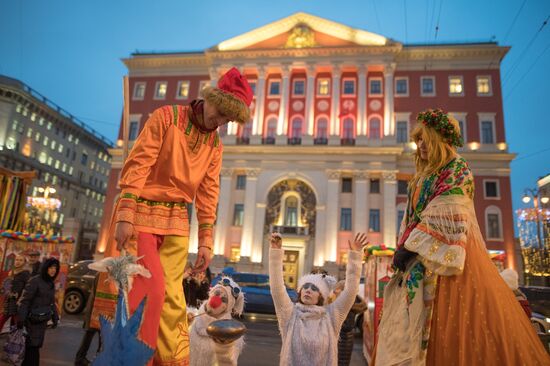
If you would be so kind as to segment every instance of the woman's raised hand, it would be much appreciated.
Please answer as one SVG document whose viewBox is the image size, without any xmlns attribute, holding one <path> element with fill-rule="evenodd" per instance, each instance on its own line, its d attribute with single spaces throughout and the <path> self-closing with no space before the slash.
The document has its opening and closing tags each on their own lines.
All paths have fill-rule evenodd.
<svg viewBox="0 0 550 366">
<path fill-rule="evenodd" d="M 365 247 L 368 243 L 367 235 L 364 233 L 357 233 L 354 239 L 353 244 L 352 242 L 348 240 L 349 248 L 352 250 L 357 251 L 361 251 L 363 247 Z"/>
</svg>

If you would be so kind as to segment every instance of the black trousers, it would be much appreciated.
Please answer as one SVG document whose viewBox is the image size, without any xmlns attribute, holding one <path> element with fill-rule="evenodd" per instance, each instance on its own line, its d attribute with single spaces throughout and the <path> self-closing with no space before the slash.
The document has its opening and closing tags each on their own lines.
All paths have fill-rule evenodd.
<svg viewBox="0 0 550 366">
<path fill-rule="evenodd" d="M 23 361 L 22 366 L 39 366 L 40 357 L 39 352 L 40 347 L 36 347 L 26 346 L 25 349 L 25 356 Z"/>
<path fill-rule="evenodd" d="M 94 335 L 100 331 L 93 329 L 87 329 L 83 337 L 79 348 L 76 354 L 75 361 L 76 364 L 83 362 L 85 359 L 93 339 Z M 101 337 L 99 337 L 98 348 L 98 353 L 101 346 Z"/>
</svg>

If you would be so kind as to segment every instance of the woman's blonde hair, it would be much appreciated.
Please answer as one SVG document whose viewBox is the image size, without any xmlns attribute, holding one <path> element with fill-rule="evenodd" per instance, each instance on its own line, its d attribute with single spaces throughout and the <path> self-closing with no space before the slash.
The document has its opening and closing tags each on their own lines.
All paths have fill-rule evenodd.
<svg viewBox="0 0 550 366">
<path fill-rule="evenodd" d="M 422 159 L 420 153 L 420 149 L 417 148 L 414 154 L 414 159 L 416 172 L 409 184 L 410 188 L 414 188 L 421 179 L 435 173 L 445 166 L 456 154 L 456 148 L 446 141 L 440 133 L 431 127 L 419 122 L 413 130 L 411 134 L 411 138 L 416 144 L 421 138 L 427 147 L 428 157 L 427 161 Z M 449 114 L 448 117 L 449 121 L 453 126 L 456 132 L 461 130 L 458 122 L 454 117 Z"/>
</svg>

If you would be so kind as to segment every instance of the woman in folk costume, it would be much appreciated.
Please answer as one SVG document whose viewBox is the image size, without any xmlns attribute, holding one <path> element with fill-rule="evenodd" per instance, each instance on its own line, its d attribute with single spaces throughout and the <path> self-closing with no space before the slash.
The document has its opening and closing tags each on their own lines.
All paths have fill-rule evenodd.
<svg viewBox="0 0 550 366">
<path fill-rule="evenodd" d="M 349 243 L 350 248 L 346 273 L 346 280 L 344 289 L 335 301 L 327 305 L 331 289 L 336 282 L 333 277 L 322 274 L 309 274 L 301 277 L 298 283 L 298 301 L 295 305 L 289 297 L 284 285 L 283 276 L 283 258 L 282 239 L 278 233 L 273 233 L 271 239 L 271 247 L 269 255 L 269 276 L 270 286 L 282 339 L 282 347 L 280 357 L 280 366 L 307 366 L 336 366 L 338 361 L 338 337 L 342 324 L 353 304 L 358 291 L 362 265 L 362 247 L 368 243 L 365 234 L 357 234 L 353 243 Z"/>
<path fill-rule="evenodd" d="M 410 183 L 407 212 L 401 226 L 398 248 L 394 256 L 394 265 L 398 269 L 385 289 L 383 314 L 380 325 L 375 360 L 376 366 L 397 365 L 469 366 L 474 365 L 549 365 L 550 359 L 520 306 L 489 257 L 476 218 L 473 201 L 474 179 L 466 161 L 456 153 L 456 147 L 462 145 L 458 121 L 441 110 L 428 110 L 418 115 L 418 125 L 411 134 L 418 147 L 415 157 L 416 174 Z"/>
<path fill-rule="evenodd" d="M 156 351 L 149 363 L 157 365 L 189 365 L 189 341 L 182 283 L 184 268 L 187 261 L 189 238 L 189 223 L 186 205 L 195 200 L 199 225 L 199 242 L 195 271 L 205 271 L 211 259 L 213 243 L 213 226 L 215 222 L 219 191 L 219 178 L 222 161 L 222 147 L 217 128 L 231 121 L 246 123 L 250 118 L 249 108 L 253 95 L 250 85 L 237 69 L 233 68 L 220 78 L 216 87 L 206 87 L 200 92 L 203 99 L 195 100 L 185 106 L 177 105 L 160 107 L 150 116 L 137 139 L 123 167 L 119 184 L 121 189 L 120 198 L 114 214 L 115 227 L 115 239 L 119 250 L 126 249 L 132 236 L 137 238 L 137 255 L 143 258 L 139 261 L 152 274 L 151 278 L 136 277 L 129 295 L 129 306 L 132 313 L 143 299 L 147 297 L 143 319 L 139 334 L 140 339 Z"/>
</svg>

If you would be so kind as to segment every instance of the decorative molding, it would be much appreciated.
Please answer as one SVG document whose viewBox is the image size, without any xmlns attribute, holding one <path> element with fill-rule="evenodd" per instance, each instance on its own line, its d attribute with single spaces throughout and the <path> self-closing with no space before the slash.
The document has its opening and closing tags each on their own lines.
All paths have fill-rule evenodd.
<svg viewBox="0 0 550 366">
<path fill-rule="evenodd" d="M 384 183 L 396 184 L 397 182 L 397 171 L 383 171 L 382 173 L 382 177 L 384 181 Z"/>
<path fill-rule="evenodd" d="M 220 175 L 223 177 L 232 177 L 233 173 L 233 169 L 231 168 L 222 168 L 220 172 Z"/>
<path fill-rule="evenodd" d="M 368 180 L 370 175 L 369 171 L 362 170 L 358 170 L 353 172 L 353 177 L 358 180 Z"/>
<path fill-rule="evenodd" d="M 341 171 L 339 170 L 335 170 L 330 169 L 326 170 L 326 172 L 327 175 L 329 180 L 336 180 L 340 179 L 341 173 Z"/>
<path fill-rule="evenodd" d="M 248 168 L 245 170 L 247 178 L 249 177 L 252 178 L 257 178 L 261 172 L 261 169 L 257 168 Z"/>
</svg>

